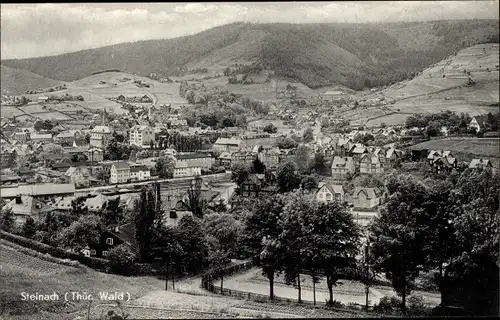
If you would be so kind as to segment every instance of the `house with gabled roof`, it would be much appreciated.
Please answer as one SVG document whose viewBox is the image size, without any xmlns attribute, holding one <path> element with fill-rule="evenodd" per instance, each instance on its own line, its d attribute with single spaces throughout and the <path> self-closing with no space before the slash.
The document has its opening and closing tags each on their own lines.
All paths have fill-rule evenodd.
<svg viewBox="0 0 500 320">
<path fill-rule="evenodd" d="M 55 210 L 55 208 L 46 204 L 32 196 L 26 195 L 18 195 L 4 206 L 1 210 L 11 209 L 14 216 L 16 226 L 22 226 L 26 221 L 29 216 L 36 221 L 40 221 L 44 219 L 46 214 Z"/>
<path fill-rule="evenodd" d="M 468 126 L 470 129 L 474 129 L 477 132 L 485 131 L 486 127 L 486 123 L 487 117 L 486 115 L 481 115 L 477 116 L 473 116 Z"/>
<path fill-rule="evenodd" d="M 451 156 L 440 156 L 435 158 L 431 161 L 431 165 L 433 170 L 438 173 L 445 171 L 446 172 L 450 172 L 457 167 L 457 159 Z"/>
<path fill-rule="evenodd" d="M 360 173 L 363 174 L 380 174 L 384 172 L 384 169 L 382 165 L 378 156 L 371 154 L 367 153 L 362 155 L 360 162 Z"/>
<path fill-rule="evenodd" d="M 342 185 L 337 185 L 328 183 L 320 182 L 318 185 L 318 190 L 315 195 L 315 200 L 319 202 L 322 202 L 327 203 L 331 201 L 335 200 L 341 203 L 344 202 L 345 194 Z"/>
<path fill-rule="evenodd" d="M 377 209 L 377 208 L 381 202 L 381 192 L 378 188 L 356 187 L 353 194 L 353 206 L 354 210 L 359 210 L 363 211 L 364 210 L 368 211 Z"/>
</svg>

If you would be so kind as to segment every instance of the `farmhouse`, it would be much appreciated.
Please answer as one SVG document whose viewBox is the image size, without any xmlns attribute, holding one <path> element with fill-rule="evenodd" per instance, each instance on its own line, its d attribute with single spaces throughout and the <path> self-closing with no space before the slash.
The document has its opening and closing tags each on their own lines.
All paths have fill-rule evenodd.
<svg viewBox="0 0 500 320">
<path fill-rule="evenodd" d="M 91 173 L 89 169 L 85 167 L 70 167 L 64 174 L 69 180 L 77 186 L 88 187 L 90 184 L 91 177 Z"/>
<path fill-rule="evenodd" d="M 354 162 L 352 157 L 345 157 L 335 156 L 331 167 L 333 179 L 338 180 L 342 180 L 347 179 L 347 175 L 350 174 L 354 174 L 355 170 L 355 167 Z"/>
</svg>

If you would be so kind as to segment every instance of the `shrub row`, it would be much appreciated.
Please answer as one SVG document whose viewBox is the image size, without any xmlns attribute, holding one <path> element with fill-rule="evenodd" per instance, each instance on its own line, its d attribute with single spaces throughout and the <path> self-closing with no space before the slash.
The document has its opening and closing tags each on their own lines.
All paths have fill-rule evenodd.
<svg viewBox="0 0 500 320">
<path fill-rule="evenodd" d="M 82 267 L 77 261 L 57 258 L 52 256 L 48 254 L 44 254 L 34 250 L 19 245 L 4 239 L 0 239 L 0 243 L 5 244 L 5 245 L 15 249 L 17 251 L 30 256 L 43 260 L 54 263 L 71 267 Z"/>
<path fill-rule="evenodd" d="M 105 272 L 108 268 L 109 261 L 105 259 L 96 258 L 83 256 L 83 255 L 67 251 L 63 249 L 50 246 L 49 245 L 16 235 L 11 234 L 0 230 L 0 238 L 4 239 L 30 249 L 43 253 L 49 254 L 57 258 L 75 260 L 87 266 L 97 270 Z"/>
</svg>

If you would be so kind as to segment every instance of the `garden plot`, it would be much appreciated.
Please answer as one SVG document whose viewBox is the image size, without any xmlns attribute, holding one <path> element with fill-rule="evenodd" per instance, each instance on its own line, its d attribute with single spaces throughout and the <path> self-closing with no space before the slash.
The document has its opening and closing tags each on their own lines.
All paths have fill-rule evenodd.
<svg viewBox="0 0 500 320">
<path fill-rule="evenodd" d="M 460 152 L 466 154 L 471 154 L 479 156 L 492 157 L 498 158 L 499 156 L 498 152 L 500 147 L 500 140 L 496 138 L 489 139 L 485 138 L 467 138 L 453 138 L 429 140 L 413 146 L 412 149 L 419 150 L 425 149 L 430 150 L 448 150 L 452 152 Z"/>
</svg>

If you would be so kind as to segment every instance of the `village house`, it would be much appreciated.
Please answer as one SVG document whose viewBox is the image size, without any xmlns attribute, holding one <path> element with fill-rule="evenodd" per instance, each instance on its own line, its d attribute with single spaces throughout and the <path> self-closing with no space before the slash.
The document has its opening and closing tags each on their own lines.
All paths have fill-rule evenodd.
<svg viewBox="0 0 500 320">
<path fill-rule="evenodd" d="M 486 115 L 482 115 L 478 116 L 473 116 L 468 126 L 470 129 L 474 129 L 477 132 L 485 131 L 486 127 Z"/>
<path fill-rule="evenodd" d="M 201 167 L 196 165 L 189 165 L 185 162 L 178 162 L 176 161 L 173 174 L 173 177 L 176 178 L 184 177 L 195 176 L 201 175 Z"/>
<path fill-rule="evenodd" d="M 133 145 L 138 146 L 142 148 L 149 148 L 150 146 L 151 141 L 155 142 L 155 133 L 153 128 L 145 125 L 134 125 L 130 130 L 130 137 L 129 141 L 130 145 Z"/>
<path fill-rule="evenodd" d="M 262 194 L 272 194 L 277 192 L 277 187 L 272 185 L 270 182 L 266 180 L 266 174 L 250 174 L 247 178 L 238 188 L 237 193 L 244 197 L 250 197 L 255 198 Z"/>
<path fill-rule="evenodd" d="M 455 168 L 457 167 L 457 163 L 456 158 L 455 158 L 451 156 L 438 156 L 440 157 L 436 157 L 431 161 L 432 171 L 433 169 L 436 173 L 445 172 L 450 172 Z"/>
<path fill-rule="evenodd" d="M 210 169 L 215 164 L 215 160 L 210 153 L 185 153 L 183 154 L 178 154 L 174 156 L 177 162 L 185 163 L 189 166 L 193 167 L 198 166 L 202 168 L 200 169 L 206 170 Z"/>
<path fill-rule="evenodd" d="M 146 166 L 140 165 L 142 166 L 131 166 L 130 169 L 130 180 L 133 181 L 141 181 L 148 180 L 151 178 L 150 171 Z"/>
<path fill-rule="evenodd" d="M 360 173 L 363 174 L 380 174 L 384 172 L 384 169 L 380 161 L 378 156 L 372 154 L 366 153 L 361 157 L 360 164 Z"/>
<path fill-rule="evenodd" d="M 39 221 L 44 219 L 47 213 L 55 210 L 56 209 L 31 196 L 19 195 L 6 204 L 2 209 L 3 210 L 11 209 L 14 216 L 16 226 L 22 226 L 26 221 L 29 216 L 35 221 Z"/>
<path fill-rule="evenodd" d="M 238 151 L 243 145 L 242 140 L 237 138 L 232 137 L 230 138 L 218 138 L 216 142 L 214 143 L 213 148 L 214 151 L 223 152 L 228 152 L 232 153 Z"/>
<path fill-rule="evenodd" d="M 110 174 L 110 183 L 114 184 L 121 183 L 127 183 L 130 178 L 130 166 L 125 162 L 117 162 L 112 164 Z"/>
<path fill-rule="evenodd" d="M 392 167 L 399 161 L 401 161 L 403 155 L 401 151 L 394 148 L 390 148 L 386 150 L 380 150 L 379 154 L 379 159 L 381 163 L 383 168 L 388 168 Z"/>
<path fill-rule="evenodd" d="M 371 211 L 376 210 L 378 206 L 381 202 L 381 191 L 377 188 L 356 187 L 353 194 L 353 209 L 363 211 Z"/>
<path fill-rule="evenodd" d="M 239 164 L 250 166 L 254 163 L 253 162 L 257 157 L 257 155 L 249 151 L 246 151 L 248 150 L 244 148 L 242 149 L 232 153 L 231 156 L 231 163 L 232 165 Z"/>
<path fill-rule="evenodd" d="M 222 152 L 218 157 L 216 163 L 220 166 L 222 166 L 226 168 L 230 168 L 231 166 L 231 154 L 228 152 Z"/>
<path fill-rule="evenodd" d="M 109 127 L 108 126 L 100 125 L 101 126 L 96 126 L 91 130 L 90 135 L 90 144 L 97 147 L 102 148 L 106 145 L 108 141 L 111 137 L 111 131 Z"/>
<path fill-rule="evenodd" d="M 319 188 L 315 195 L 315 200 L 319 202 L 322 202 L 327 203 L 334 200 L 340 203 L 344 202 L 344 198 L 345 194 L 342 185 L 337 185 L 321 182 L 318 185 Z"/>
<path fill-rule="evenodd" d="M 91 183 L 91 173 L 89 169 L 85 167 L 70 167 L 64 174 L 65 178 L 66 177 L 73 183 L 78 187 L 89 187 Z"/>
<path fill-rule="evenodd" d="M 347 179 L 347 175 L 349 174 L 353 175 L 355 172 L 355 166 L 352 157 L 345 157 L 335 156 L 331 167 L 332 173 L 332 178 L 335 180 L 343 180 Z"/>
<path fill-rule="evenodd" d="M 432 164 L 434 161 L 435 160 L 442 157 L 449 157 L 454 158 L 451 152 L 451 151 L 436 150 L 432 150 L 428 152 L 427 159 L 432 166 Z"/>
<path fill-rule="evenodd" d="M 358 143 L 352 145 L 350 150 L 348 151 L 348 155 L 352 157 L 355 164 L 356 165 L 359 163 L 363 155 L 368 153 L 368 149 L 362 144 Z"/>
</svg>

